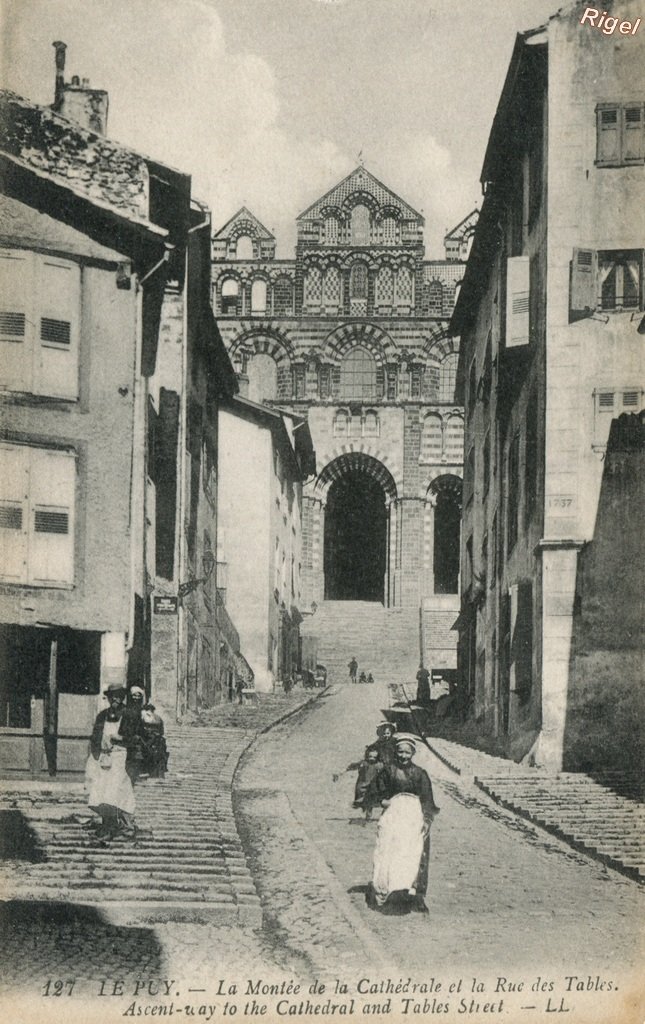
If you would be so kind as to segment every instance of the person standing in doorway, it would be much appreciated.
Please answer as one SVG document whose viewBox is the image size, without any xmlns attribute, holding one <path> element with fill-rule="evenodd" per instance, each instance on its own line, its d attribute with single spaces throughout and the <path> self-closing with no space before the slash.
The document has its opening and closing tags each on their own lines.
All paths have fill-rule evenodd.
<svg viewBox="0 0 645 1024">
<path fill-rule="evenodd" d="M 354 655 L 348 664 L 350 683 L 356 683 L 358 667 L 358 663 Z"/>
<path fill-rule="evenodd" d="M 427 668 L 421 663 L 416 676 L 417 684 L 417 703 L 421 704 L 425 706 L 429 706 L 431 697 L 430 688 L 430 674 Z"/>
</svg>

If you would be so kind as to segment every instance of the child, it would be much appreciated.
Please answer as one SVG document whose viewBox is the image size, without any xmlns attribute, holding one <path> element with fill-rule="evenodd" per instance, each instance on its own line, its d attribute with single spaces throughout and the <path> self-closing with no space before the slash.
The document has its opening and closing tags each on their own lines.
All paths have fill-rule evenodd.
<svg viewBox="0 0 645 1024">
<path fill-rule="evenodd" d="M 375 782 L 384 766 L 380 760 L 378 750 L 374 748 L 367 748 L 363 760 L 349 764 L 344 771 L 358 770 L 358 774 L 354 794 L 353 807 L 363 809 L 365 816 L 365 821 L 371 820 L 373 807 L 380 804 L 380 797 L 377 792 Z M 333 780 L 337 781 L 342 773 L 333 774 Z"/>
</svg>

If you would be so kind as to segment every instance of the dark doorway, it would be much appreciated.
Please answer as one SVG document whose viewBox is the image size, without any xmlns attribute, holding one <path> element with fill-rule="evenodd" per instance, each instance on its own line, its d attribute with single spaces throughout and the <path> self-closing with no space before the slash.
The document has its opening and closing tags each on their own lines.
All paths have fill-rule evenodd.
<svg viewBox="0 0 645 1024">
<path fill-rule="evenodd" d="M 461 515 L 458 500 L 450 491 L 438 491 L 434 518 L 434 590 L 436 594 L 458 594 L 460 554 L 460 529 Z"/>
<path fill-rule="evenodd" d="M 331 600 L 383 601 L 386 564 L 387 515 L 383 488 L 375 479 L 360 470 L 352 470 L 330 486 L 325 515 L 324 560 L 325 574 L 325 598 Z"/>
</svg>

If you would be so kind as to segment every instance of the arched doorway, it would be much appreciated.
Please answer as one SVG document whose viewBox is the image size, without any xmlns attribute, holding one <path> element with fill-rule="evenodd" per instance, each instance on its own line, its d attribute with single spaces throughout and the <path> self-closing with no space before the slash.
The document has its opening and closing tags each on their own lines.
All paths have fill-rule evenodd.
<svg viewBox="0 0 645 1024">
<path fill-rule="evenodd" d="M 317 484 L 324 497 L 323 564 L 324 580 L 324 599 L 331 600 L 390 602 L 390 539 L 392 532 L 392 511 L 396 496 L 396 486 L 390 473 L 380 461 L 365 453 L 353 452 L 340 456 L 323 469 Z"/>
<path fill-rule="evenodd" d="M 331 485 L 328 495 L 325 518 L 324 552 L 325 556 L 325 599 L 336 600 L 384 601 L 387 544 L 387 516 L 384 490 L 380 483 L 359 470 L 352 470 Z"/>
<path fill-rule="evenodd" d="M 432 482 L 430 489 L 434 510 L 433 562 L 434 576 L 434 594 L 457 594 L 459 589 L 461 509 L 462 480 L 451 473 L 439 477 Z"/>
</svg>

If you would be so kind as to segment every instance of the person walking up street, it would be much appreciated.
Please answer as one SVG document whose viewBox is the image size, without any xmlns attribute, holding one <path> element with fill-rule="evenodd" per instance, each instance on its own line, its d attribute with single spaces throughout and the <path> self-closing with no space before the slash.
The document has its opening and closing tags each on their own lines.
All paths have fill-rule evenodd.
<svg viewBox="0 0 645 1024">
<path fill-rule="evenodd" d="M 416 675 L 417 685 L 417 703 L 421 704 L 429 707 L 431 698 L 430 685 L 430 674 L 427 668 L 426 669 L 422 662 Z"/>
<path fill-rule="evenodd" d="M 350 683 L 356 683 L 357 678 L 358 664 L 354 655 L 348 664 Z"/>
<path fill-rule="evenodd" d="M 101 817 L 101 824 L 97 832 L 97 838 L 108 840 L 113 838 L 121 831 L 129 835 L 134 833 L 135 799 L 131 776 L 126 769 L 128 750 L 137 731 L 136 714 L 125 715 L 126 688 L 120 684 L 112 683 L 104 691 L 110 706 L 97 714 L 90 740 L 90 752 L 86 768 L 86 785 L 88 792 L 88 806 Z"/>
</svg>

